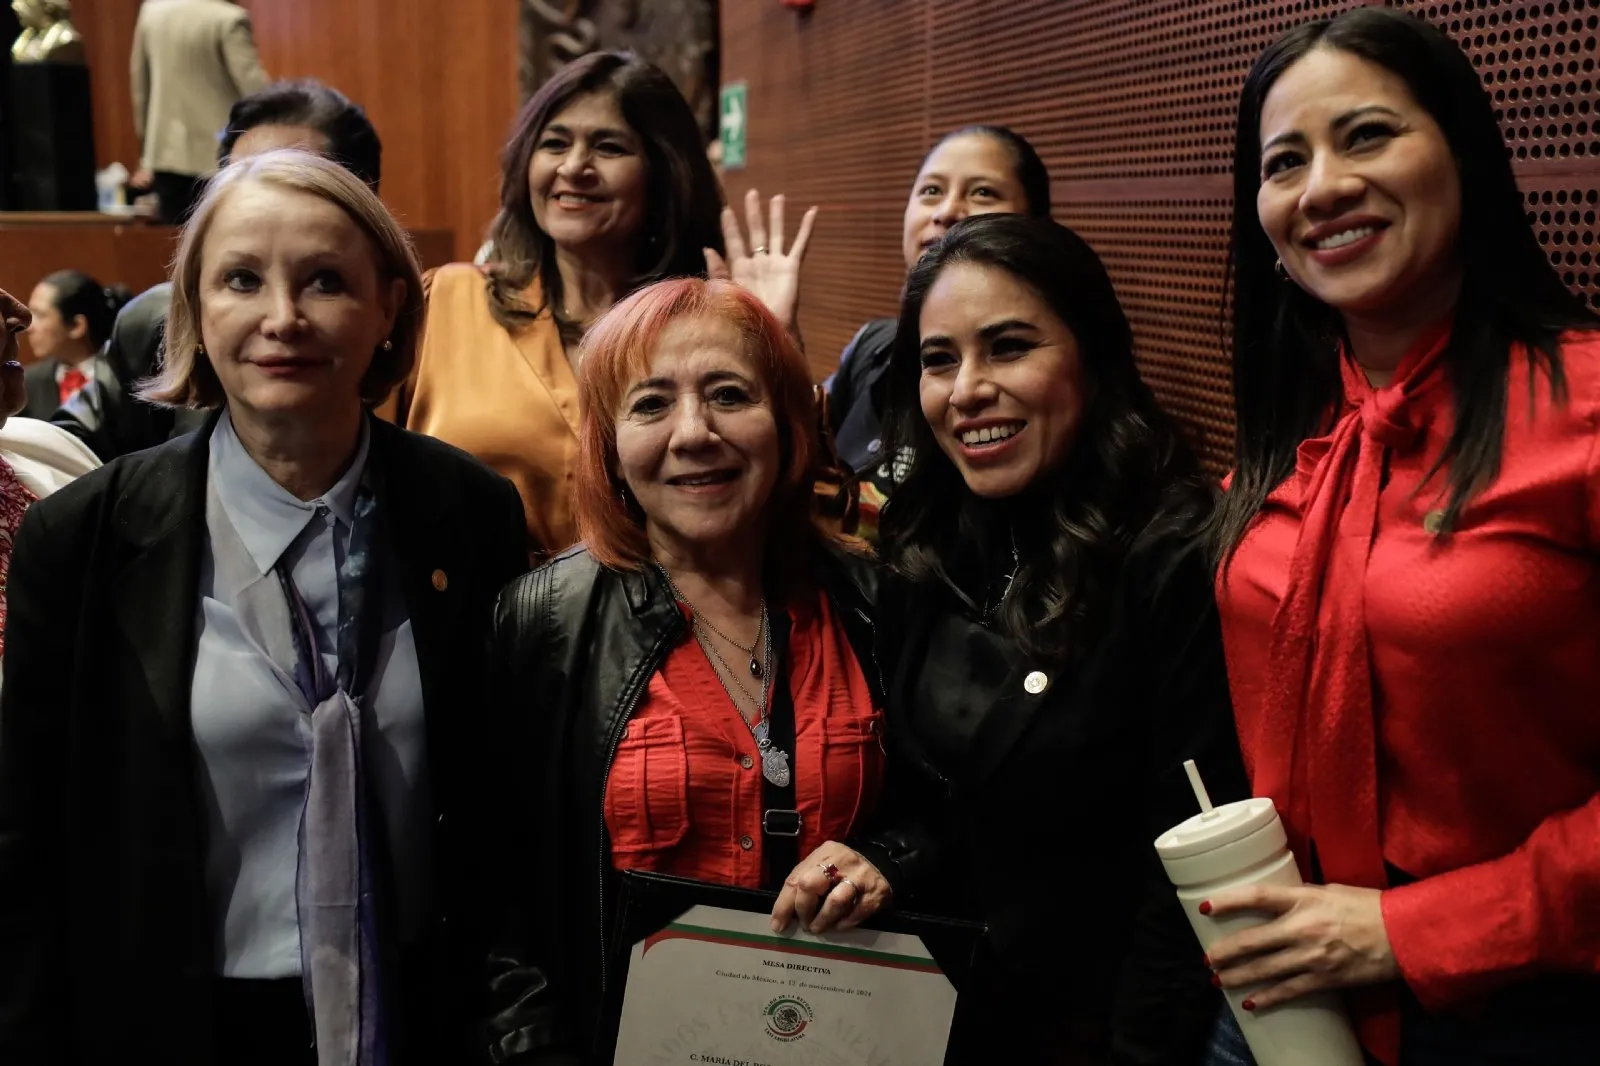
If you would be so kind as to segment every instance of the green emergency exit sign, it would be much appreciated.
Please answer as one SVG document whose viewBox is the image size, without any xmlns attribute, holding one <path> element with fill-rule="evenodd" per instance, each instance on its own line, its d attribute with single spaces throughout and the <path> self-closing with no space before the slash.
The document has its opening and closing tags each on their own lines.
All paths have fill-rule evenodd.
<svg viewBox="0 0 1600 1066">
<path fill-rule="evenodd" d="M 721 86 L 720 95 L 720 136 L 724 170 L 742 169 L 746 165 L 747 105 L 747 84 L 742 81 Z"/>
</svg>

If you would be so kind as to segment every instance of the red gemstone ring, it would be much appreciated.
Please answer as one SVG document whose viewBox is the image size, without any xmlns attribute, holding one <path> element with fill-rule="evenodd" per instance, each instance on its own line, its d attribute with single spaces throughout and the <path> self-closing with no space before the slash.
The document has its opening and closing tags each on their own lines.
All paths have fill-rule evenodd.
<svg viewBox="0 0 1600 1066">
<path fill-rule="evenodd" d="M 840 871 L 836 865 L 832 863 L 827 863 L 818 865 L 831 886 L 832 885 L 838 883 L 841 879 Z"/>
</svg>

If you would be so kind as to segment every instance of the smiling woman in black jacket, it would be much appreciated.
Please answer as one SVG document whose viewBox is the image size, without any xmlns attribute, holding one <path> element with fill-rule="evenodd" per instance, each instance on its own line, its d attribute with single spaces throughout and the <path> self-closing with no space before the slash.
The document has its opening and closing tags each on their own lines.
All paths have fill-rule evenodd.
<svg viewBox="0 0 1600 1066">
<path fill-rule="evenodd" d="M 878 655 L 888 687 L 891 797 L 902 831 L 883 842 L 921 842 L 917 849 L 862 848 L 869 862 L 830 844 L 829 861 L 866 888 L 886 878 L 898 906 L 952 911 L 986 921 L 989 932 L 964 1015 L 977 1021 L 958 1037 L 957 1062 L 1190 1064 L 1198 1060 L 1218 1002 L 1193 937 L 1152 850 L 1156 835 L 1195 812 L 1180 764 L 1194 757 L 1221 798 L 1245 794 L 1214 607 L 1198 536 L 1213 499 L 1195 461 L 1135 370 L 1129 326 L 1098 256 L 1074 233 L 1048 220 L 990 215 L 961 222 L 922 260 L 909 279 L 889 375 L 891 438 L 916 456 L 884 513 L 881 546 L 894 573 L 877 602 Z M 825 926 L 841 913 L 836 894 L 807 859 L 791 878 L 793 903 L 806 920 L 828 892 Z M 872 902 L 844 911 L 857 922 Z"/>
</svg>

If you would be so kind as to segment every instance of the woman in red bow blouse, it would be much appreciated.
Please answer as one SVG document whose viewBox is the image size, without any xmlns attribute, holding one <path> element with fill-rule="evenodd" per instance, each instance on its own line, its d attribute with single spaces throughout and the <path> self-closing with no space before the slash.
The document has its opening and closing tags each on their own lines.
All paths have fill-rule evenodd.
<svg viewBox="0 0 1600 1066">
<path fill-rule="evenodd" d="M 1488 97 L 1471 64 L 1448 38 L 1421 21 L 1378 7 L 1292 29 L 1259 59 L 1242 90 L 1235 161 L 1234 276 L 1237 463 L 1219 520 L 1219 600 L 1238 725 L 1255 792 L 1275 799 L 1311 888 L 1219 892 L 1210 912 L 1263 911 L 1272 920 L 1217 944 L 1208 958 L 1224 987 L 1250 989 L 1246 1009 L 1263 1010 L 1318 988 L 1346 988 L 1368 1052 L 1385 1063 L 1594 1062 L 1600 1035 L 1600 813 L 1600 337 L 1595 316 L 1561 284 L 1532 234 Z M 1246 1061 L 1221 1027 L 1212 1062 Z"/>
</svg>

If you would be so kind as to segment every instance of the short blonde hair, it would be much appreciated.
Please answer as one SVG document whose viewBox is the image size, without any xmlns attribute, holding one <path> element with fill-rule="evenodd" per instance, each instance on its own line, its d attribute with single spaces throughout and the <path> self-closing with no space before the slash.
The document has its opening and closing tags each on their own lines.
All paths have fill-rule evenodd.
<svg viewBox="0 0 1600 1066">
<path fill-rule="evenodd" d="M 361 383 L 361 398 L 369 407 L 379 404 L 410 374 L 415 362 L 424 320 L 424 299 L 421 273 L 409 238 L 366 184 L 343 167 L 323 157 L 295 149 L 283 149 L 240 160 L 220 171 L 210 182 L 184 228 L 171 273 L 172 291 L 159 374 L 141 383 L 136 392 L 145 401 L 169 407 L 210 408 L 221 406 L 226 398 L 213 367 L 201 350 L 200 303 L 201 257 L 206 238 L 217 210 L 235 188 L 246 183 L 261 183 L 310 194 L 340 207 L 370 239 L 378 254 L 380 280 L 403 279 L 407 290 L 390 336 L 391 350 L 378 351 Z"/>
</svg>

